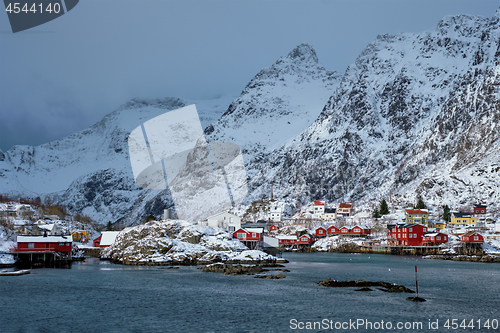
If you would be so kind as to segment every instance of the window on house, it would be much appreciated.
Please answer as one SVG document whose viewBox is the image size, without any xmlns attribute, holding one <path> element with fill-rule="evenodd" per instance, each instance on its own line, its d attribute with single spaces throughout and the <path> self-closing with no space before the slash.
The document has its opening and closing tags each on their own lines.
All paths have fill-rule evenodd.
<svg viewBox="0 0 500 333">
<path fill-rule="evenodd" d="M 481 213 L 485 213 L 485 210 L 481 210 Z"/>
<path fill-rule="evenodd" d="M 28 248 L 34 248 L 34 243 L 28 243 Z"/>
<path fill-rule="evenodd" d="M 255 238 L 256 237 L 256 233 L 252 233 L 252 238 Z"/>
<path fill-rule="evenodd" d="M 245 238 L 246 234 L 244 233 L 237 233 L 237 237 L 238 239 L 241 238 Z"/>
<path fill-rule="evenodd" d="M 438 236 L 437 235 L 436 240 L 441 240 L 441 238 L 442 237 Z"/>
<path fill-rule="evenodd" d="M 414 238 L 417 238 L 417 234 L 414 234 Z"/>
<path fill-rule="evenodd" d="M 409 228 L 409 231 L 412 232 L 412 228 Z"/>
<path fill-rule="evenodd" d="M 412 234 L 409 234 L 409 238 L 412 238 Z"/>
<path fill-rule="evenodd" d="M 478 240 L 478 236 L 474 236 L 474 240 Z"/>
<path fill-rule="evenodd" d="M 426 232 L 426 228 L 423 228 L 423 232 Z"/>
</svg>

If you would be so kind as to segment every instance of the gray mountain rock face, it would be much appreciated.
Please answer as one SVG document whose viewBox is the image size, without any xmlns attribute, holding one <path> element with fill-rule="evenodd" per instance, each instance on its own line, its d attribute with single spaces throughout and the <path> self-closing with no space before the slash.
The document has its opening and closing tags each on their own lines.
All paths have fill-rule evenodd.
<svg viewBox="0 0 500 333">
<path fill-rule="evenodd" d="M 496 170 L 500 164 L 499 145 L 499 129 L 500 37 L 499 12 L 491 19 L 464 15 L 445 17 L 434 30 L 418 34 L 382 35 L 370 44 L 347 70 L 338 88 L 330 98 L 317 120 L 301 134 L 286 145 L 282 151 L 274 153 L 270 161 L 253 180 L 254 193 L 262 194 L 273 180 L 279 195 L 303 196 L 307 199 L 325 198 L 332 200 L 341 199 L 363 201 L 388 196 L 390 189 L 401 202 L 413 202 L 416 193 L 422 194 L 431 204 L 468 204 L 482 201 L 497 206 L 500 175 Z"/>
</svg>

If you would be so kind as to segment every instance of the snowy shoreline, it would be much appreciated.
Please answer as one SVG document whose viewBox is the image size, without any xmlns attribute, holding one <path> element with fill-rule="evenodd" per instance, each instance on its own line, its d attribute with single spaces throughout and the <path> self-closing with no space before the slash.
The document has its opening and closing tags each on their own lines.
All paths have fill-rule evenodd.
<svg viewBox="0 0 500 333">
<path fill-rule="evenodd" d="M 205 265 L 220 262 L 237 263 L 241 264 L 267 262 L 287 262 L 259 250 L 250 250 L 237 239 L 233 239 L 229 233 L 222 229 L 196 225 L 180 220 L 170 220 L 168 221 L 155 221 L 142 225 L 127 228 L 120 232 L 112 245 L 102 250 L 101 258 L 110 260 L 114 263 L 129 265 L 161 266 L 184 265 Z"/>
</svg>

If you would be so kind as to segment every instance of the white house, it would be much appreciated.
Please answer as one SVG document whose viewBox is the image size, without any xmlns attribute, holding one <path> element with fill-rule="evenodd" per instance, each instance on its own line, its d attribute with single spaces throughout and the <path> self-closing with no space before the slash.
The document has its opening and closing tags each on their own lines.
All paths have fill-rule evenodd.
<svg viewBox="0 0 500 333">
<path fill-rule="evenodd" d="M 271 208 L 269 215 L 269 219 L 274 222 L 280 222 L 283 214 L 283 208 L 277 205 L 272 207 Z"/>
<path fill-rule="evenodd" d="M 326 202 L 317 200 L 313 202 L 313 214 L 315 214 L 321 216 L 325 211 L 325 203 Z"/>
<path fill-rule="evenodd" d="M 225 211 L 220 213 L 213 215 L 207 218 L 207 225 L 211 227 L 218 227 L 223 228 L 229 231 L 229 232 L 233 232 L 241 228 L 241 217 Z"/>
<path fill-rule="evenodd" d="M 336 220 L 336 209 L 334 208 L 324 208 L 324 211 L 322 215 L 322 219 L 325 220 Z"/>
</svg>

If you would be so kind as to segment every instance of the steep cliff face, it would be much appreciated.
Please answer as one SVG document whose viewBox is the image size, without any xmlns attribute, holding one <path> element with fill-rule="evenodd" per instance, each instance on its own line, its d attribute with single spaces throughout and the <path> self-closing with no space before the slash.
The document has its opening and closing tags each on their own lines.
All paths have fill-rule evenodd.
<svg viewBox="0 0 500 333">
<path fill-rule="evenodd" d="M 494 204 L 496 196 L 490 199 L 491 188 L 498 188 L 500 177 L 496 174 L 490 174 L 488 184 L 480 184 L 481 177 L 471 177 L 478 172 L 488 173 L 498 164 L 499 70 L 499 13 L 491 19 L 463 15 L 444 18 L 434 30 L 418 34 L 381 35 L 363 51 L 354 64 L 347 69 L 339 87 L 331 97 L 316 121 L 300 135 L 286 144 L 284 151 L 276 151 L 270 163 L 263 165 L 253 184 L 257 196 L 266 190 L 268 183 L 273 179 L 280 194 L 316 198 L 360 200 L 387 195 L 390 190 L 402 196 L 402 200 L 412 200 L 416 193 L 421 193 L 435 204 L 481 200 Z M 429 187 L 435 178 L 443 178 L 442 185 Z M 456 190 L 458 196 L 449 195 Z"/>
</svg>

